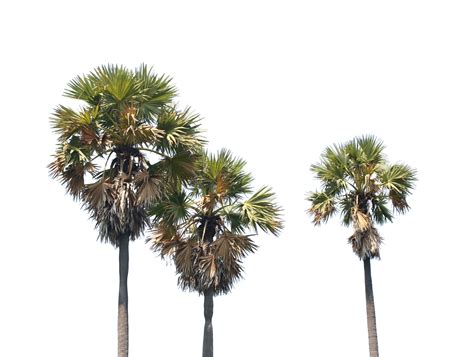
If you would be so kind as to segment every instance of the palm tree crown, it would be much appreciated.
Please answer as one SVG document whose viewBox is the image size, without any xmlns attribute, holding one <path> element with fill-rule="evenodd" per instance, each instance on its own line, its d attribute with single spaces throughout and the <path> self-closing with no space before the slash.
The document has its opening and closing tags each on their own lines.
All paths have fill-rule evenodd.
<svg viewBox="0 0 474 357">
<path fill-rule="evenodd" d="M 416 171 L 405 164 L 389 164 L 383 154 L 384 144 L 374 136 L 361 136 L 341 145 L 336 145 L 326 148 L 318 164 L 312 165 L 311 169 L 322 183 L 322 189 L 311 193 L 308 198 L 311 203 L 309 211 L 313 218 L 314 224 L 318 225 L 326 221 L 337 212 L 341 213 L 343 224 L 348 225 L 352 224 L 354 228 L 354 233 L 349 239 L 354 252 L 362 259 L 380 257 L 380 248 L 381 238 L 376 229 L 374 223 L 382 224 L 393 219 L 393 214 L 388 205 L 393 206 L 393 211 L 404 214 L 409 208 L 407 198 L 414 186 L 416 179 Z"/>
<path fill-rule="evenodd" d="M 282 227 L 282 222 L 280 216 L 281 210 L 274 202 L 274 194 L 267 186 L 253 192 L 251 185 L 252 176 L 244 171 L 245 161 L 232 157 L 230 151 L 222 150 L 215 155 L 203 153 L 197 164 L 196 177 L 187 188 L 182 187 L 173 193 L 165 200 L 154 206 L 151 212 L 157 219 L 151 239 L 152 249 L 160 252 L 162 257 L 171 255 L 175 262 L 179 285 L 184 289 L 204 293 L 211 289 L 215 295 L 228 293 L 234 284 L 242 275 L 242 258 L 255 251 L 257 247 L 250 237 L 259 229 L 277 235 Z"/>
<path fill-rule="evenodd" d="M 146 209 L 156 200 L 160 198 L 171 181 L 186 179 L 193 173 L 192 160 L 204 141 L 199 136 L 199 117 L 188 110 L 180 111 L 171 103 L 177 91 L 170 83 L 170 78 L 156 75 L 144 65 L 134 70 L 129 70 L 121 66 L 110 65 L 99 67 L 87 75 L 77 77 L 70 82 L 64 96 L 82 101 L 82 107 L 75 109 L 61 105 L 56 108 L 52 117 L 52 125 L 58 136 L 58 145 L 54 160 L 49 166 L 51 176 L 59 179 L 73 197 L 81 200 L 96 222 L 100 239 L 116 245 L 119 234 L 126 234 L 133 240 L 139 236 L 148 223 Z"/>
</svg>

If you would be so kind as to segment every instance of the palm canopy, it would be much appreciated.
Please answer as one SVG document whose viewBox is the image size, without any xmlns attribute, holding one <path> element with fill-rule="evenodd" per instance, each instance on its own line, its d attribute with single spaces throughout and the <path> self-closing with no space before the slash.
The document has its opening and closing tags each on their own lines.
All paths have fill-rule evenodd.
<svg viewBox="0 0 474 357">
<path fill-rule="evenodd" d="M 373 223 L 382 224 L 393 219 L 393 212 L 404 213 L 410 208 L 407 202 L 407 198 L 414 186 L 416 179 L 416 171 L 405 164 L 389 164 L 383 153 L 384 147 L 383 142 L 373 136 L 362 136 L 340 145 L 336 145 L 326 148 L 319 163 L 310 167 L 316 177 L 321 183 L 321 190 L 310 193 L 308 199 L 311 203 L 309 211 L 313 218 L 314 224 L 318 225 L 325 222 L 337 212 L 341 213 L 343 225 L 353 225 L 355 232 L 349 239 L 354 251 L 361 259 L 366 258 L 380 257 L 379 250 L 381 239 Z"/>
<path fill-rule="evenodd" d="M 171 256 L 175 262 L 179 285 L 184 289 L 203 293 L 212 288 L 215 295 L 229 292 L 234 284 L 243 275 L 242 258 L 256 250 L 257 246 L 250 237 L 260 230 L 277 235 L 282 228 L 281 209 L 274 202 L 274 194 L 267 186 L 254 191 L 251 186 L 253 179 L 251 174 L 244 171 L 245 161 L 233 157 L 229 151 L 221 150 L 216 155 L 203 152 L 197 163 L 196 177 L 187 188 L 181 187 L 170 194 L 168 198 L 155 205 L 150 212 L 155 216 L 155 225 L 150 239 L 153 250 L 159 252 L 162 257 Z"/>
<path fill-rule="evenodd" d="M 77 109 L 61 105 L 56 108 L 51 118 L 52 126 L 58 137 L 58 143 L 53 162 L 49 166 L 51 175 L 65 185 L 68 193 L 82 201 L 97 225 L 100 239 L 116 244 L 118 235 L 127 234 L 132 240 L 139 236 L 148 223 L 146 210 L 153 202 L 161 197 L 167 186 L 174 185 L 174 181 L 185 180 L 193 175 L 193 163 L 195 155 L 201 148 L 203 141 L 200 137 L 199 117 L 188 109 L 180 111 L 172 102 L 177 92 L 169 77 L 159 76 L 144 64 L 133 71 L 118 65 L 100 66 L 88 74 L 76 77 L 68 84 L 64 96 L 81 101 L 82 105 Z"/>
</svg>

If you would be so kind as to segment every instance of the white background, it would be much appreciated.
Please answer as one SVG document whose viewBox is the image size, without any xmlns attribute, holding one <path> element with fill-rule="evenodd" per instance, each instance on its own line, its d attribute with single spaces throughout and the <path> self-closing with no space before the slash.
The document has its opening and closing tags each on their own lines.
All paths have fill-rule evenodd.
<svg viewBox="0 0 474 357">
<path fill-rule="evenodd" d="M 0 260 L 0 355 L 5 357 L 46 356 L 116 356 L 116 325 L 118 282 L 118 251 L 97 241 L 93 223 L 57 182 L 49 179 L 46 168 L 57 142 L 49 126 L 49 117 L 55 106 L 66 101 L 61 95 L 69 80 L 102 64 L 117 63 L 133 68 L 142 63 L 153 65 L 156 72 L 171 75 L 180 92 L 179 101 L 202 115 L 211 151 L 226 147 L 245 159 L 258 184 L 272 185 L 285 212 L 285 228 L 280 237 L 258 236 L 259 251 L 246 260 L 246 276 L 229 295 L 215 299 L 214 333 L 215 357 L 368 356 L 363 267 L 345 241 L 351 230 L 340 226 L 337 218 L 322 227 L 313 227 L 306 213 L 305 193 L 318 187 L 309 170 L 325 147 L 364 134 L 374 134 L 385 142 L 389 159 L 404 162 L 418 170 L 419 183 L 409 201 L 412 211 L 379 229 L 385 239 L 381 259 L 372 265 L 380 351 L 382 357 L 437 356 L 474 356 L 473 232 L 472 227 L 473 131 L 468 124 L 473 119 L 474 71 L 474 9 L 472 1 L 294 1 L 43 1 L 2 2 L 0 6 L 0 149 L 1 229 Z M 201 356 L 203 322 L 202 297 L 178 290 L 172 266 L 158 259 L 140 240 L 131 245 L 129 287 L 130 309 L 130 357 L 166 356 Z"/>
</svg>

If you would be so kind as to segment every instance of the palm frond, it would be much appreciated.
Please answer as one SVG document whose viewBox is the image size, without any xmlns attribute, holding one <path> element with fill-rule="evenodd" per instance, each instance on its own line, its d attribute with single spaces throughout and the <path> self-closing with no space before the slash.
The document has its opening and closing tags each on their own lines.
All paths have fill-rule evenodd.
<svg viewBox="0 0 474 357">
<path fill-rule="evenodd" d="M 147 238 L 147 242 L 151 242 L 151 249 L 156 252 L 159 252 L 162 258 L 173 255 L 176 251 L 176 250 L 182 246 L 184 242 L 181 238 L 178 232 L 173 225 L 168 224 L 165 222 L 161 222 L 155 226 L 151 232 L 151 237 Z"/>
<path fill-rule="evenodd" d="M 150 215 L 154 217 L 156 222 L 166 222 L 166 224 L 177 227 L 188 220 L 192 218 L 192 204 L 190 196 L 183 190 L 177 190 L 167 194 L 167 196 L 155 204 L 149 211 Z"/>
<path fill-rule="evenodd" d="M 308 211 L 313 217 L 313 223 L 317 225 L 327 222 L 330 217 L 336 212 L 336 206 L 335 197 L 327 194 L 326 192 L 314 192 L 309 195 L 308 200 L 311 202 L 311 206 Z"/>
<path fill-rule="evenodd" d="M 177 92 L 176 88 L 171 83 L 172 79 L 170 77 L 163 75 L 159 76 L 152 72 L 152 68 L 142 64 L 139 68 L 135 70 L 134 77 L 138 84 L 139 91 L 141 95 L 137 100 L 138 104 L 138 118 L 150 124 L 151 124 L 150 118 L 154 115 L 157 116 L 163 111 L 163 107 L 171 102 Z"/>
<path fill-rule="evenodd" d="M 241 208 L 241 213 L 243 221 L 257 230 L 257 226 L 265 232 L 270 232 L 276 235 L 282 228 L 282 222 L 280 218 L 281 212 L 281 208 L 274 203 L 275 196 L 269 187 L 263 187 L 255 192 L 252 196 L 242 203 Z"/>
<path fill-rule="evenodd" d="M 137 81 L 134 80 L 134 75 L 132 71 L 122 66 L 109 64 L 96 68 L 94 72 L 89 75 L 89 78 L 96 81 L 102 88 L 103 98 L 104 104 L 115 105 L 132 100 L 139 92 L 139 87 Z"/>
<path fill-rule="evenodd" d="M 64 93 L 64 96 L 74 99 L 82 100 L 86 102 L 90 105 L 95 106 L 99 104 L 100 96 L 100 90 L 97 86 L 97 83 L 88 76 L 78 76 L 69 82 L 67 87 Z"/>
<path fill-rule="evenodd" d="M 185 290 L 193 290 L 196 288 L 199 278 L 199 258 L 202 248 L 192 240 L 184 241 L 176 247 L 176 251 L 174 255 L 174 260 L 178 277 L 178 284 Z"/>
<path fill-rule="evenodd" d="M 247 229 L 246 222 L 243 221 L 240 210 L 241 205 L 240 204 L 236 205 L 232 205 L 227 207 L 222 208 L 219 212 L 219 216 L 224 220 L 229 231 L 233 233 L 239 234 L 243 234 Z"/>
<path fill-rule="evenodd" d="M 167 178 L 171 185 L 175 185 L 178 182 L 187 181 L 194 178 L 195 174 L 195 163 L 197 156 L 193 152 L 189 151 L 182 147 L 177 147 L 175 152 L 170 156 L 166 156 L 150 168 L 151 172 L 160 172 L 163 176 Z"/>
<path fill-rule="evenodd" d="M 48 166 L 50 176 L 54 179 L 59 179 L 60 183 L 65 186 L 68 193 L 72 195 L 74 199 L 79 199 L 85 186 L 85 178 L 86 173 L 94 174 L 98 168 L 96 165 L 80 156 L 75 150 L 71 152 L 67 150 L 68 146 L 66 144 L 63 150 L 58 150 L 53 161 Z"/>
<path fill-rule="evenodd" d="M 229 150 L 223 149 L 216 154 L 202 153 L 201 159 L 198 163 L 198 169 L 201 173 L 197 179 L 199 180 L 199 189 L 206 193 L 215 192 L 217 198 L 227 203 L 240 199 L 245 195 L 251 192 L 251 184 L 253 180 L 251 174 L 244 171 L 246 163 L 243 159 L 233 157 Z"/>
<path fill-rule="evenodd" d="M 136 174 L 135 179 L 135 183 L 137 186 L 137 204 L 143 205 L 146 207 L 150 207 L 154 203 L 158 201 L 163 198 L 165 190 L 163 178 L 158 175 L 152 175 L 149 170 L 141 170 Z"/>
<path fill-rule="evenodd" d="M 371 226 L 371 219 L 369 215 L 361 211 L 358 206 L 353 206 L 351 212 L 352 218 L 352 222 L 356 230 L 364 231 L 368 230 Z"/>
<path fill-rule="evenodd" d="M 365 135 L 355 139 L 354 142 L 356 148 L 359 154 L 356 156 L 362 156 L 361 160 L 368 165 L 374 165 L 386 161 L 383 155 L 383 151 L 385 148 L 383 142 L 374 136 L 370 135 Z"/>
<path fill-rule="evenodd" d="M 393 222 L 393 216 L 388 207 L 387 206 L 388 202 L 385 196 L 378 196 L 373 199 L 372 200 L 372 210 L 371 208 L 373 218 L 375 222 L 379 224 L 383 224 L 387 221 Z"/>
<path fill-rule="evenodd" d="M 84 201 L 86 202 L 89 208 L 95 211 L 102 210 L 107 205 L 112 203 L 114 198 L 113 186 L 113 182 L 107 181 L 101 179 L 93 183 L 85 185 L 83 196 Z"/>
<path fill-rule="evenodd" d="M 345 195 L 339 198 L 339 204 L 338 206 L 340 210 L 341 216 L 342 221 L 343 225 L 348 226 L 351 224 L 352 220 L 352 210 L 354 206 L 355 202 L 355 197 L 354 199 L 355 194 L 352 192 L 350 193 Z"/>
<path fill-rule="evenodd" d="M 400 164 L 395 164 L 386 167 L 380 174 L 381 186 L 391 191 L 394 191 L 403 194 L 409 194 L 414 187 L 414 183 L 416 182 L 416 170 L 412 169 L 408 165 Z"/>
<path fill-rule="evenodd" d="M 164 133 L 163 138 L 157 145 L 168 150 L 173 150 L 178 146 L 184 147 L 191 151 L 196 152 L 200 151 L 205 141 L 201 136 L 201 131 L 199 128 L 200 119 L 199 115 L 192 113 L 188 107 L 185 111 L 180 111 L 175 107 L 164 107 L 158 118 L 157 128 Z"/>
<path fill-rule="evenodd" d="M 51 122 L 54 132 L 59 135 L 60 140 L 67 140 L 75 134 L 78 134 L 84 131 L 95 138 L 97 136 L 96 132 L 97 128 L 93 124 L 95 112 L 84 110 L 77 112 L 71 108 L 60 105 L 55 110 L 51 118 Z"/>
</svg>

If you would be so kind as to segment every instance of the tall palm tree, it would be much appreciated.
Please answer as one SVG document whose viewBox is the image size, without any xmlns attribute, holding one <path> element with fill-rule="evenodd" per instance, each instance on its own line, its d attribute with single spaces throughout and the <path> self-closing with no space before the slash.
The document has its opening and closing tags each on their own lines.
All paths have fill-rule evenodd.
<svg viewBox="0 0 474 357">
<path fill-rule="evenodd" d="M 170 186 L 174 187 L 178 181 L 189 179 L 193 173 L 194 159 L 203 142 L 199 135 L 199 117 L 188 110 L 180 111 L 171 103 L 176 93 L 168 77 L 158 76 L 144 65 L 134 70 L 114 65 L 100 66 L 86 75 L 76 77 L 67 86 L 64 96 L 82 101 L 82 106 L 76 109 L 60 105 L 55 110 L 52 117 L 52 126 L 58 137 L 58 146 L 53 161 L 49 166 L 51 176 L 65 185 L 68 193 L 81 202 L 96 224 L 99 239 L 119 248 L 118 353 L 119 357 L 128 356 L 128 295 L 127 288 L 129 241 L 138 238 L 149 223 L 147 209 L 155 202 L 163 197 L 163 192 Z"/>
<path fill-rule="evenodd" d="M 377 337 L 374 299 L 372 285 L 370 260 L 374 258 L 380 258 L 380 246 L 382 239 L 374 225 L 394 220 L 389 205 L 393 206 L 393 211 L 404 214 L 409 208 L 407 198 L 414 186 L 416 179 L 416 171 L 405 164 L 389 164 L 383 154 L 384 144 L 374 136 L 361 136 L 341 145 L 336 145 L 326 148 L 319 163 L 310 167 L 320 181 L 323 189 L 310 193 L 308 199 L 312 202 L 309 211 L 312 216 L 315 226 L 327 222 L 329 218 L 339 211 L 344 225 L 352 225 L 354 230 L 348 240 L 354 252 L 364 263 L 366 302 L 370 357 L 379 357 Z"/>
<path fill-rule="evenodd" d="M 162 257 L 171 256 L 174 261 L 178 278 L 178 284 L 183 290 L 196 291 L 204 296 L 204 315 L 205 319 L 203 345 L 203 357 L 213 357 L 213 330 L 212 326 L 213 306 L 213 297 L 230 292 L 233 286 L 242 276 L 243 269 L 242 260 L 247 254 L 255 252 L 257 246 L 250 237 L 257 233 L 258 229 L 277 235 L 282 227 L 282 222 L 280 216 L 281 210 L 274 202 L 274 195 L 268 187 L 264 187 L 254 192 L 251 185 L 253 179 L 251 175 L 244 171 L 245 161 L 232 157 L 230 151 L 222 150 L 215 155 L 203 153 L 197 165 L 196 179 L 186 188 L 180 187 L 165 200 L 159 202 L 150 212 L 156 217 L 156 223 L 150 239 L 153 251 L 160 252 Z"/>
</svg>

